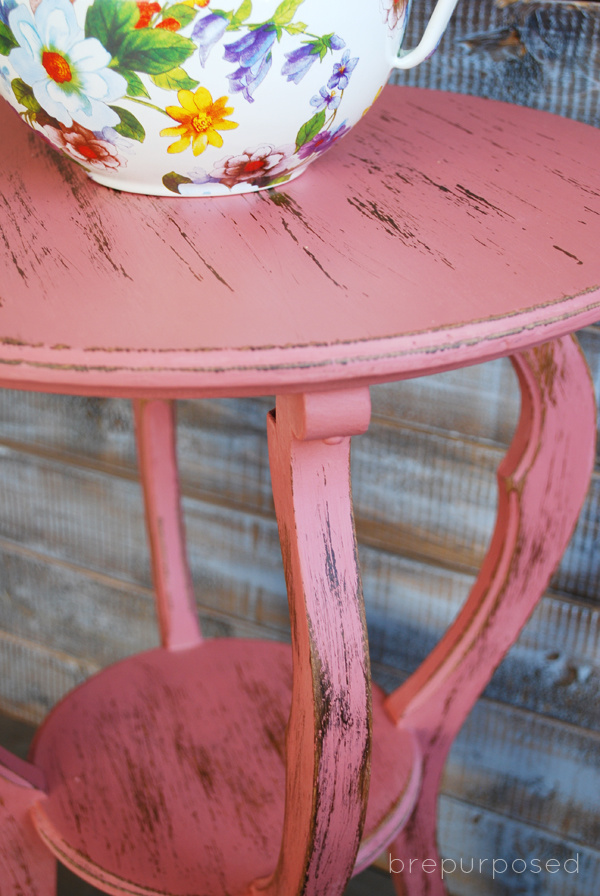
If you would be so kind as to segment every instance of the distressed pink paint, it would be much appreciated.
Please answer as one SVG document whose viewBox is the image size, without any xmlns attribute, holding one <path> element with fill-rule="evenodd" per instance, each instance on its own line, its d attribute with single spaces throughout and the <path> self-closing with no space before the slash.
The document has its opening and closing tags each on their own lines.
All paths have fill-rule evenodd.
<svg viewBox="0 0 600 896">
<path fill-rule="evenodd" d="M 350 497 L 350 435 L 366 431 L 370 416 L 368 389 L 354 394 L 320 393 L 305 401 L 295 395 L 278 397 L 276 411 L 269 419 L 269 447 L 274 497 L 290 606 L 294 676 L 289 737 L 286 750 L 286 806 L 282 846 L 274 876 L 251 886 L 248 896 L 286 894 L 341 894 L 353 870 L 365 820 L 370 777 L 371 739 L 370 673 L 367 636 Z"/>
<path fill-rule="evenodd" d="M 158 622 L 163 646 L 173 649 L 195 646 L 201 639 L 192 582 L 187 561 L 184 526 L 180 505 L 179 484 L 176 450 L 174 407 L 171 402 L 160 400 L 136 400 L 134 404 L 139 471 L 144 494 L 147 528 L 151 551 Z"/>
<path fill-rule="evenodd" d="M 595 404 L 587 365 L 576 342 L 570 336 L 511 357 L 520 381 L 522 410 L 518 428 L 508 453 L 498 472 L 499 502 L 497 523 L 487 556 L 469 598 L 452 626 L 422 665 L 387 701 L 388 710 L 399 726 L 415 732 L 424 757 L 423 786 L 413 816 L 394 841 L 393 852 L 397 858 L 436 858 L 436 803 L 444 761 L 456 734 L 491 675 L 521 630 L 545 590 L 574 529 L 594 465 L 595 445 Z M 439 874 L 394 875 L 399 896 L 444 896 L 446 891 Z"/>
<path fill-rule="evenodd" d="M 0 245 L 0 385 L 11 387 L 130 397 L 133 401 L 162 647 L 112 666 L 78 688 L 55 708 L 38 733 L 29 765 L 0 754 L 1 896 L 21 896 L 26 879 L 34 896 L 53 896 L 54 855 L 106 893 L 231 896 L 340 896 L 350 875 L 367 864 L 391 842 L 398 858 L 435 855 L 435 806 L 443 760 L 462 721 L 527 618 L 564 550 L 589 482 L 594 442 L 593 393 L 584 363 L 569 333 L 600 317 L 600 135 L 596 129 L 545 114 L 464 96 L 390 87 L 370 115 L 300 180 L 268 193 L 208 201 L 158 199 L 113 193 L 90 182 L 39 141 L 2 105 L 3 163 L 0 179 L 4 239 Z M 349 439 L 369 426 L 369 385 L 505 356 L 512 356 L 524 398 L 520 426 L 499 475 L 500 496 L 497 529 L 477 583 L 454 625 L 418 671 L 389 698 L 371 684 L 350 492 Z M 292 647 L 264 642 L 200 639 L 181 518 L 171 398 L 276 393 L 276 412 L 269 417 L 269 453 L 292 622 Z M 425 875 L 396 878 L 399 892 L 415 896 L 442 896 L 442 880 Z"/>
<path fill-rule="evenodd" d="M 597 240 L 600 186 L 600 131 L 547 113 L 471 97 L 390 87 L 353 131 L 297 180 L 275 191 L 203 201 L 130 196 L 101 188 L 39 141 L 6 104 L 1 104 L 3 236 L 1 244 L 0 379 L 20 387 L 92 394 L 156 395 L 276 394 L 400 378 L 499 356 L 559 336 L 600 316 Z"/>
<path fill-rule="evenodd" d="M 0 882 L 2 895 L 19 896 L 23 894 L 30 896 L 54 896 L 56 887 L 56 872 L 54 859 L 41 842 L 35 831 L 30 815 L 31 809 L 45 800 L 45 782 L 40 769 L 22 761 L 0 747 Z"/>
</svg>

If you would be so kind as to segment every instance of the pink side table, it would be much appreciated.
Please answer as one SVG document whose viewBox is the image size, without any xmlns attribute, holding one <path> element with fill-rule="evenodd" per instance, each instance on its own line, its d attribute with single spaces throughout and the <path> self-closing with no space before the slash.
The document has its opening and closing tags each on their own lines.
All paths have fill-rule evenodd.
<svg viewBox="0 0 600 896">
<path fill-rule="evenodd" d="M 28 764 L 3 751 L 0 772 L 0 870 L 3 896 L 52 896 L 55 856 L 106 893 L 142 896 L 340 896 L 349 878 L 391 844 L 395 857 L 434 857 L 436 800 L 444 759 L 460 725 L 542 594 L 573 530 L 591 474 L 595 434 L 594 398 L 588 371 L 571 332 L 600 318 L 600 132 L 544 113 L 478 99 L 390 87 L 360 126 L 295 183 L 269 192 L 209 201 L 137 197 L 102 189 L 34 137 L 7 106 L 0 108 L 2 142 L 0 271 L 0 386 L 133 399 L 162 646 L 109 667 L 67 696 L 50 714 L 39 732 Z M 391 696 L 372 686 L 349 484 L 349 438 L 365 431 L 370 419 L 369 385 L 472 364 L 508 354 L 517 370 L 523 408 L 513 444 L 499 470 L 499 518 L 480 576 L 454 624 L 416 673 Z M 175 398 L 274 394 L 278 397 L 268 423 L 273 488 L 290 603 L 292 646 L 243 640 L 201 640 L 188 569 L 180 511 L 172 408 Z M 444 884 L 432 874 L 397 878 L 398 893 L 442 896 Z"/>
</svg>

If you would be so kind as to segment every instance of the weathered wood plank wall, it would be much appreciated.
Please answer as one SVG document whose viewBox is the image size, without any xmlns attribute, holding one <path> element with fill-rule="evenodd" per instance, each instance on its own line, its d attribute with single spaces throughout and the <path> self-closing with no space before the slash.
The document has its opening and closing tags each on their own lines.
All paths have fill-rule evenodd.
<svg viewBox="0 0 600 896">
<path fill-rule="evenodd" d="M 131 409 L 126 401 L 0 392 L 0 708 L 34 722 L 68 689 L 101 666 L 157 643 L 140 491 L 137 481 Z M 469 719 L 450 756 L 440 805 L 442 853 L 453 858 L 566 859 L 579 854 L 577 874 L 452 874 L 448 884 L 454 893 L 582 896 L 596 891 L 600 865 L 600 457 L 580 523 L 550 589 Z M 495 469 L 509 441 L 518 415 L 518 389 L 509 362 L 501 361 L 457 372 L 373 389 L 373 422 L 368 434 L 353 441 L 353 483 L 374 673 L 378 682 L 391 687 L 414 669 L 453 618 L 470 586 L 494 525 Z M 200 616 L 208 634 L 287 639 L 290 628 L 271 495 L 264 421 L 273 399 L 180 402 L 178 434 L 189 551 Z M 496 3 L 492 0 L 464 0 L 438 54 L 428 65 L 402 77 L 405 82 L 519 101 L 600 125 L 600 3 Z M 600 396 L 600 326 L 579 334 Z M 411 42 L 434 0 L 416 0 Z"/>
</svg>

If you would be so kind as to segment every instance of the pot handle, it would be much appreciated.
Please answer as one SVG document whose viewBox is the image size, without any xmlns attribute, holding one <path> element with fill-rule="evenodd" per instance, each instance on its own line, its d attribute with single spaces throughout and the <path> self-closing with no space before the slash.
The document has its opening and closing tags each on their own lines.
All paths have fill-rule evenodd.
<svg viewBox="0 0 600 896">
<path fill-rule="evenodd" d="M 397 69 L 403 70 L 411 68 L 426 60 L 435 50 L 445 30 L 459 0 L 438 0 L 427 25 L 422 38 L 418 45 L 412 50 L 403 52 L 392 61 L 392 66 Z"/>
</svg>

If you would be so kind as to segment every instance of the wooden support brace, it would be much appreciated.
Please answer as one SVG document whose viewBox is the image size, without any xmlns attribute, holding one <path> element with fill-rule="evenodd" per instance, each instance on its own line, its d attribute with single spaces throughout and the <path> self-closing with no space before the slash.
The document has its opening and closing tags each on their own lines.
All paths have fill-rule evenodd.
<svg viewBox="0 0 600 896">
<path fill-rule="evenodd" d="M 469 598 L 453 624 L 419 669 L 387 699 L 387 709 L 400 726 L 413 730 L 421 746 L 424 761 L 422 790 L 412 816 L 392 845 L 392 857 L 405 863 L 405 873 L 393 874 L 398 896 L 443 896 L 446 892 L 441 876 L 436 841 L 437 798 L 445 759 L 456 734 L 502 658 L 515 640 L 545 590 L 573 532 L 589 483 L 595 456 L 595 404 L 590 375 L 575 338 L 568 336 L 511 357 L 522 393 L 521 416 L 513 442 L 498 471 L 499 496 L 497 522 L 487 555 Z M 421 864 L 424 859 L 437 859 L 437 873 L 423 874 Z M 407 873 L 410 859 L 415 859 L 417 869 Z"/>
<path fill-rule="evenodd" d="M 201 641 L 201 636 L 186 552 L 184 524 L 181 512 L 174 412 L 174 402 L 156 399 L 133 401 L 140 476 L 144 495 L 146 520 L 150 546 L 158 620 L 162 645 L 171 649 L 181 649 L 194 646 Z"/>
<path fill-rule="evenodd" d="M 269 415 L 268 430 L 272 483 L 290 606 L 293 660 L 293 691 L 286 745 L 286 793 L 283 838 L 277 867 L 272 877 L 254 882 L 248 892 L 254 896 L 340 896 L 352 872 L 364 823 L 370 771 L 371 723 L 370 675 L 367 638 L 350 493 L 350 435 L 366 431 L 370 416 L 369 390 L 365 389 L 277 397 L 276 412 Z"/>
</svg>

